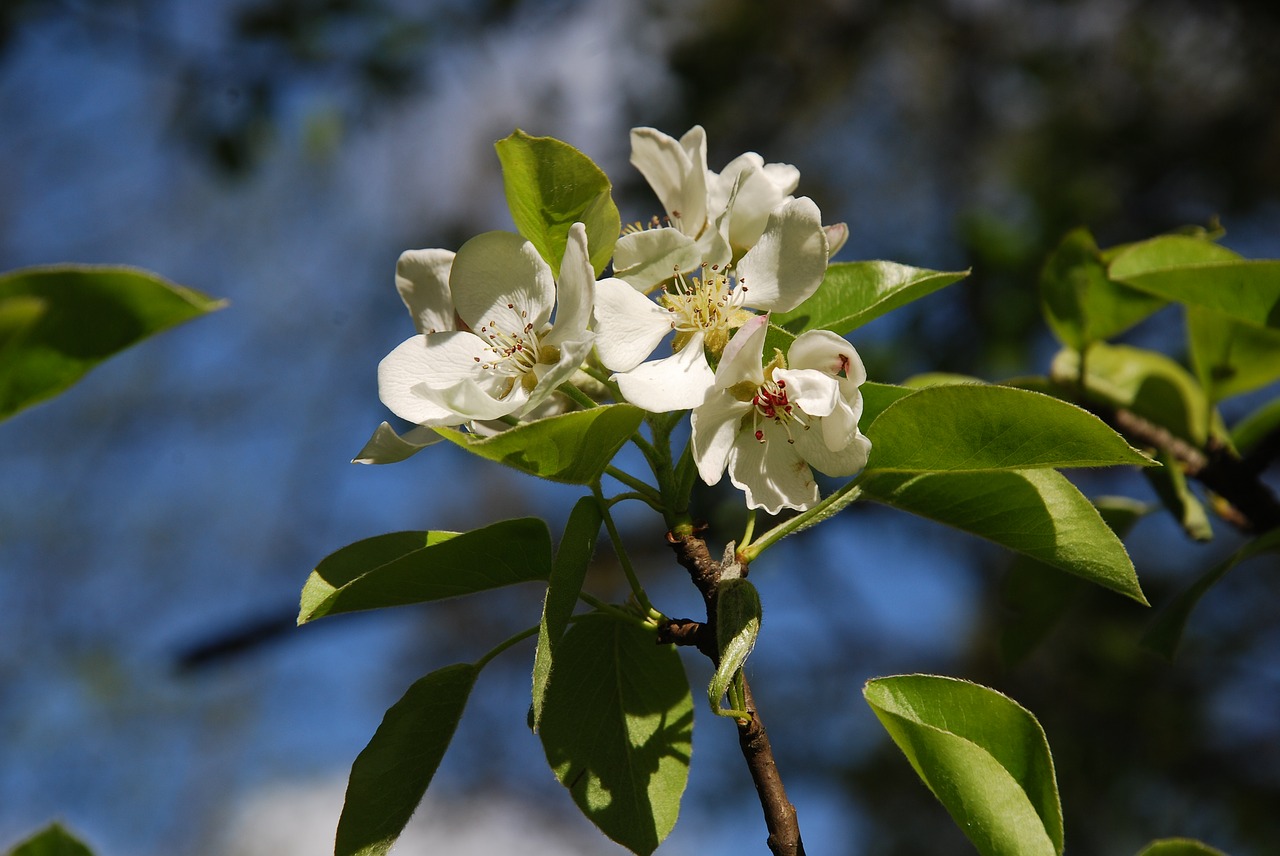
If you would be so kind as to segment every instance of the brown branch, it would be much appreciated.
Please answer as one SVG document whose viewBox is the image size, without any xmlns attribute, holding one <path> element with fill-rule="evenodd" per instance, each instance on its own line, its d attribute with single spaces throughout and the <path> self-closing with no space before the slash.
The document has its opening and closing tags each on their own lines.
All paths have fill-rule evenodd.
<svg viewBox="0 0 1280 856">
<path fill-rule="evenodd" d="M 795 807 L 787 797 L 773 754 L 770 741 L 744 676 L 743 685 L 746 704 L 751 719 L 738 722 L 739 744 L 759 797 L 769 833 L 767 844 L 773 856 L 805 856 Z M 719 655 L 715 640 L 716 596 L 722 568 L 710 555 L 705 541 L 696 535 L 675 536 L 669 533 L 667 537 L 675 552 L 677 562 L 689 572 L 691 579 L 703 597 L 707 612 L 707 621 L 703 624 L 687 619 L 669 620 L 659 630 L 659 640 L 698 647 L 713 663 L 718 663 Z"/>
</svg>

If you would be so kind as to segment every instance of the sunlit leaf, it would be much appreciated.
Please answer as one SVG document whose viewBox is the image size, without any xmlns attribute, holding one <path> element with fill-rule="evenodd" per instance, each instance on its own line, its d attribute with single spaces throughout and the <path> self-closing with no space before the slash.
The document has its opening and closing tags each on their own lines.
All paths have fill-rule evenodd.
<svg viewBox="0 0 1280 856">
<path fill-rule="evenodd" d="M 713 710 L 720 711 L 720 702 L 737 672 L 742 668 L 754 647 L 758 637 L 762 615 L 761 601 L 753 584 L 745 578 L 737 577 L 722 580 L 717 588 L 716 613 L 717 649 L 719 653 L 719 661 L 708 688 L 708 699 Z"/>
<path fill-rule="evenodd" d="M 1187 314 L 1188 337 L 1191 363 L 1201 384 L 1209 393 L 1210 399 L 1215 402 L 1260 388 L 1280 378 L 1280 330 L 1256 327 L 1198 307 L 1189 307 Z"/>
<path fill-rule="evenodd" d="M 532 243 L 558 276 L 566 245 L 568 232 L 574 222 L 583 222 L 586 228 L 589 254 L 595 272 L 598 276 L 608 264 L 621 229 L 620 216 L 611 196 L 611 184 L 607 176 L 584 154 L 568 144 L 550 137 L 533 137 L 518 130 L 495 145 L 502 168 L 506 196 L 513 219 L 520 234 Z"/>
<path fill-rule="evenodd" d="M 590 484 L 599 478 L 614 456 L 637 429 L 645 412 L 629 404 L 614 404 L 559 415 L 516 426 L 490 437 L 481 437 L 446 428 L 436 429 L 442 436 L 476 455 L 549 480 L 579 484 Z"/>
<path fill-rule="evenodd" d="M 536 648 L 532 684 L 532 728 L 536 731 L 540 725 L 547 687 L 555 662 L 555 651 L 566 629 L 577 602 L 593 554 L 603 518 L 597 500 L 590 496 L 579 499 L 571 512 L 554 561 L 545 597 Z"/>
<path fill-rule="evenodd" d="M 471 664 L 457 664 L 434 671 L 414 683 L 386 713 L 375 734 L 353 763 L 336 836 L 335 856 L 383 856 L 395 842 L 419 804 L 436 771 L 455 732 L 479 670 Z"/>
<path fill-rule="evenodd" d="M 225 303 L 152 274 L 131 268 L 64 265 L 20 270 L 0 276 L 0 420 L 63 391 L 106 358 L 154 334 L 223 307 Z"/>
<path fill-rule="evenodd" d="M 814 329 L 829 329 L 842 336 L 882 315 L 964 278 L 969 271 L 943 272 L 920 269 L 885 261 L 831 263 L 822 283 L 816 292 L 795 309 L 784 313 L 775 313 L 770 317 L 772 322 L 795 334 Z"/>
<path fill-rule="evenodd" d="M 909 472 L 1001 470 L 1040 467 L 1082 467 L 1126 464 L 1143 466 L 1152 463 L 1094 415 L 1053 397 L 1009 387 L 965 384 L 928 387 L 899 400 L 884 410 L 864 431 L 873 443 L 867 472 Z"/>
<path fill-rule="evenodd" d="M 861 482 L 865 497 L 973 534 L 1146 604 L 1135 571 L 1123 544 L 1103 520 L 1096 508 L 1059 472 L 1049 469 L 919 474 L 875 473 Z"/>
<path fill-rule="evenodd" d="M 1162 354 L 1131 346 L 1097 343 L 1089 348 L 1086 358 L 1086 388 L 1090 397 L 1118 408 L 1124 408 L 1167 430 L 1175 436 L 1199 446 L 1203 445 L 1208 434 L 1210 405 L 1203 389 L 1183 367 Z M 1054 378 L 1064 385 L 1073 385 L 1079 374 L 1079 353 L 1065 348 L 1054 358 L 1051 371 Z"/>
<path fill-rule="evenodd" d="M 693 703 L 683 665 L 673 646 L 655 644 L 654 632 L 604 614 L 591 614 L 575 622 L 562 639 L 556 654 L 556 665 L 547 692 L 539 735 L 551 768 L 586 816 L 608 837 L 638 854 L 649 854 L 668 836 L 676 821 L 687 779 L 691 748 Z"/>
<path fill-rule="evenodd" d="M 440 442 L 443 438 L 434 429 L 423 426 L 416 426 L 402 435 L 397 434 L 390 424 L 384 421 L 380 424 L 371 437 L 353 459 L 352 463 L 373 464 L 385 464 L 403 461 L 425 448 Z"/>
<path fill-rule="evenodd" d="M 870 680 L 864 688 L 864 696 L 876 715 L 915 770 L 983 856 L 1060 856 L 1063 850 L 1062 817 L 1053 764 L 1044 731 L 1031 713 L 999 692 L 966 681 L 926 675 L 907 675 Z"/>
<path fill-rule="evenodd" d="M 36 834 L 8 851 L 7 856 L 93 856 L 92 851 L 59 824 L 53 823 L 46 827 Z"/>
<path fill-rule="evenodd" d="M 398 532 L 362 540 L 341 549 L 322 560 L 308 578 L 302 592 L 298 624 L 335 614 L 450 598 L 523 582 L 547 580 L 551 569 L 551 542 L 545 522 L 527 518 L 504 521 L 462 534 L 447 532 Z"/>
<path fill-rule="evenodd" d="M 1152 486 L 1161 503 L 1173 516 L 1189 537 L 1196 541 L 1205 542 L 1212 540 L 1213 535 L 1210 521 L 1202 503 L 1192 490 L 1179 463 L 1164 452 L 1157 454 L 1157 460 L 1164 466 L 1144 470 L 1143 475 Z"/>
<path fill-rule="evenodd" d="M 1137 856 L 1227 856 L 1224 852 L 1196 840 L 1181 838 L 1170 838 L 1154 841 L 1147 845 Z"/>
<path fill-rule="evenodd" d="M 1227 559 L 1209 570 L 1162 608 L 1143 637 L 1142 645 L 1170 659 L 1174 656 L 1192 612 L 1207 592 L 1239 564 L 1262 554 L 1280 551 L 1280 530 L 1273 530 L 1247 543 Z"/>
<path fill-rule="evenodd" d="M 1126 330 L 1166 304 L 1163 299 L 1112 281 L 1108 278 L 1106 268 L 1092 236 L 1086 229 L 1076 229 L 1068 234 L 1050 255 L 1040 275 L 1040 293 L 1046 321 L 1061 342 L 1079 351 L 1094 341 L 1106 339 Z"/>
<path fill-rule="evenodd" d="M 898 400 L 916 392 L 918 390 L 902 386 L 872 382 L 868 381 L 859 386 L 859 390 L 863 399 L 864 407 L 860 422 L 864 431 L 887 407 Z"/>
</svg>

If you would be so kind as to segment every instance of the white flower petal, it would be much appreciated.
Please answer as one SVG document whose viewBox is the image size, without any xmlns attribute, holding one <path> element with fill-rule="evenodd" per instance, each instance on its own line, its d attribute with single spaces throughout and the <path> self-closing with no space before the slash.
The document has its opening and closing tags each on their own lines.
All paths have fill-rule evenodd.
<svg viewBox="0 0 1280 856">
<path fill-rule="evenodd" d="M 860 472 L 865 467 L 871 447 L 871 441 L 855 429 L 854 434 L 841 449 L 831 449 L 824 439 L 822 430 L 794 432 L 796 452 L 815 469 L 829 476 L 850 476 Z"/>
<path fill-rule="evenodd" d="M 538 376 L 538 381 L 534 389 L 530 392 L 528 402 L 515 415 L 526 418 L 528 414 L 539 408 L 548 397 L 552 395 L 559 386 L 572 378 L 590 354 L 594 341 L 594 334 L 585 331 L 579 339 L 559 344 L 560 357 L 554 365 L 540 364 L 534 368 Z"/>
<path fill-rule="evenodd" d="M 546 344 L 555 346 L 564 341 L 581 339 L 590 322 L 594 297 L 595 275 L 589 259 L 585 226 L 581 223 L 574 223 L 569 230 L 566 247 L 556 288 L 556 311 L 552 332 L 542 341 Z"/>
<path fill-rule="evenodd" d="M 693 335 L 683 349 L 667 358 L 644 363 L 628 372 L 619 373 L 614 376 L 624 397 L 631 403 L 651 412 L 662 412 L 690 409 L 701 405 L 715 382 L 715 376 L 707 363 L 703 350 L 703 334 L 699 332 Z"/>
<path fill-rule="evenodd" d="M 403 435 L 398 435 L 387 422 L 382 422 L 375 431 L 371 438 L 353 459 L 352 463 L 371 464 L 388 464 L 405 460 L 421 450 L 444 439 L 431 428 L 420 426 L 412 428 Z"/>
<path fill-rule="evenodd" d="M 619 279 L 609 278 L 596 283 L 595 317 L 596 347 L 602 364 L 612 371 L 629 372 L 649 357 L 660 342 L 672 329 L 670 313 Z"/>
<path fill-rule="evenodd" d="M 840 387 L 835 377 L 813 369 L 781 369 L 774 372 L 774 379 L 784 386 L 788 401 L 791 405 L 799 407 L 804 413 L 814 417 L 825 417 L 832 413 L 842 402 L 840 398 Z"/>
<path fill-rule="evenodd" d="M 508 333 L 519 332 L 529 323 L 538 331 L 549 322 L 557 293 L 551 269 L 528 241 L 513 233 L 494 231 L 473 237 L 459 249 L 453 263 L 450 282 L 453 299 L 459 315 L 470 328 L 478 333 L 486 326 Z"/>
<path fill-rule="evenodd" d="M 745 304 L 765 310 L 785 312 L 793 309 L 815 292 L 826 273 L 828 253 L 826 237 L 821 224 L 821 215 L 816 205 L 806 197 L 800 197 L 784 204 L 769 214 L 768 223 L 758 242 L 743 257 L 737 269 L 739 284 L 748 288 Z"/>
<path fill-rule="evenodd" d="M 849 236 L 849 226 L 845 223 L 841 222 L 836 224 L 828 225 L 823 228 L 826 235 L 828 243 L 828 256 L 829 260 L 836 255 L 845 244 Z"/>
<path fill-rule="evenodd" d="M 691 433 L 692 453 L 702 481 L 710 485 L 718 483 L 724 471 L 736 438 L 742 429 L 742 419 L 751 410 L 751 404 L 737 400 L 723 391 L 713 391 L 702 405 L 694 409 L 691 415 Z"/>
<path fill-rule="evenodd" d="M 765 230 L 770 213 L 779 206 L 791 200 L 791 192 L 799 182 L 799 172 L 795 167 L 784 164 L 762 164 L 742 170 L 739 176 L 739 186 L 733 200 L 727 236 L 734 247 L 751 248 L 757 243 Z"/>
<path fill-rule="evenodd" d="M 421 425 L 447 426 L 460 424 L 468 419 L 445 406 L 434 396 L 427 393 L 427 389 L 445 387 L 477 373 L 477 358 L 483 360 L 487 354 L 485 343 L 473 334 L 463 331 L 453 331 L 412 337 L 399 345 L 378 364 L 379 397 L 390 410 L 402 418 Z"/>
<path fill-rule="evenodd" d="M 642 174 L 659 199 L 673 226 L 694 238 L 701 232 L 707 218 L 706 153 L 705 131 L 699 126 L 694 126 L 678 141 L 654 128 L 636 128 L 631 131 L 631 162 Z"/>
<path fill-rule="evenodd" d="M 855 348 L 845 339 L 828 330 L 813 330 L 801 334 L 788 349 L 787 358 L 789 367 L 795 369 L 815 369 L 835 376 L 842 375 L 855 385 L 859 385 L 866 380 L 866 371 L 863 363 Z"/>
<path fill-rule="evenodd" d="M 671 278 L 676 270 L 686 273 L 696 270 L 703 261 L 702 249 L 694 239 L 673 228 L 658 228 L 629 233 L 620 238 L 615 246 L 614 265 L 615 276 L 629 283 L 641 292 L 648 292 L 660 283 Z"/>
<path fill-rule="evenodd" d="M 730 455 L 729 472 L 732 483 L 745 492 L 748 506 L 762 508 L 769 514 L 776 514 L 784 507 L 803 510 L 815 504 L 820 496 L 809 466 L 788 439 L 786 432 L 771 422 L 760 425 L 766 439 L 758 442 L 750 432 L 741 432 Z"/>
<path fill-rule="evenodd" d="M 768 327 L 768 316 L 755 316 L 740 327 L 725 347 L 715 374 L 715 385 L 717 389 L 726 390 L 736 385 L 748 382 L 758 387 L 765 380 L 762 365 L 764 343 Z"/>
<path fill-rule="evenodd" d="M 455 253 L 445 249 L 421 249 L 404 251 L 397 261 L 395 278 L 396 288 L 414 320 L 418 333 L 431 333 L 456 329 L 455 312 L 449 285 L 450 272 Z"/>
</svg>

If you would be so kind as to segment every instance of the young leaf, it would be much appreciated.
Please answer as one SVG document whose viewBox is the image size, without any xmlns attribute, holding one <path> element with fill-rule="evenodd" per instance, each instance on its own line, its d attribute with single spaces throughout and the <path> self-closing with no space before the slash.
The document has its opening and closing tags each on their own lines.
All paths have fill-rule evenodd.
<svg viewBox="0 0 1280 856">
<path fill-rule="evenodd" d="M 1226 854 L 1197 840 L 1181 838 L 1170 838 L 1150 842 L 1137 856 L 1226 856 Z"/>
<path fill-rule="evenodd" d="M 1162 467 L 1143 470 L 1143 474 L 1154 490 L 1161 503 L 1174 517 L 1187 535 L 1196 541 L 1205 542 L 1213 539 L 1212 527 L 1203 505 L 1192 490 L 1179 463 L 1163 452 L 1156 456 Z"/>
<path fill-rule="evenodd" d="M 721 713 L 720 703 L 736 674 L 743 666 L 755 645 L 759 632 L 762 613 L 760 598 L 753 584 L 744 577 L 722 580 L 717 589 L 716 624 L 718 649 L 720 657 L 715 673 L 708 687 L 708 698 L 713 711 Z"/>
<path fill-rule="evenodd" d="M 1129 346 L 1097 343 L 1089 348 L 1086 360 L 1086 389 L 1090 396 L 1116 407 L 1122 407 L 1166 429 L 1176 436 L 1200 447 L 1207 438 L 1210 405 L 1204 391 L 1189 373 L 1174 361 L 1156 352 Z M 1051 374 L 1063 386 L 1075 386 L 1079 373 L 1079 353 L 1064 348 L 1053 360 Z"/>
<path fill-rule="evenodd" d="M 1241 455 L 1247 456 L 1269 436 L 1276 432 L 1280 432 L 1280 397 L 1264 404 L 1248 415 L 1235 425 L 1231 433 L 1231 442 Z"/>
<path fill-rule="evenodd" d="M 0 420 L 65 390 L 106 358 L 156 333 L 227 305 L 217 300 L 144 271 L 120 267 L 64 265 L 20 270 L 0 276 Z"/>
<path fill-rule="evenodd" d="M 92 856 L 92 851 L 57 823 L 53 823 L 9 851 L 7 856 Z"/>
<path fill-rule="evenodd" d="M 1214 402 L 1263 387 L 1280 377 L 1280 330 L 1259 328 L 1198 307 L 1188 307 L 1187 322 L 1191 363 L 1200 382 Z"/>
<path fill-rule="evenodd" d="M 594 551 L 602 519 L 600 507 L 594 497 L 587 496 L 578 500 L 570 515 L 556 555 L 548 583 L 538 635 L 532 682 L 532 728 L 536 732 L 540 725 L 546 691 L 554 663 L 554 654 L 575 607 Z"/>
<path fill-rule="evenodd" d="M 549 765 L 586 816 L 607 836 L 637 854 L 649 854 L 666 838 L 676 822 L 680 800 L 686 785 L 691 748 L 693 702 L 680 658 L 672 646 L 655 644 L 654 635 L 645 629 L 598 612 L 576 621 L 560 642 L 543 710 L 540 735 Z"/>
<path fill-rule="evenodd" d="M 389 708 L 374 735 L 353 763 L 336 837 L 335 856 L 383 856 L 393 845 L 420 802 L 437 769 L 457 727 L 478 672 L 473 664 L 457 664 L 434 671 L 412 684 L 400 700 Z"/>
<path fill-rule="evenodd" d="M 925 388 L 890 405 L 864 431 L 873 443 L 867 472 L 916 472 L 1008 470 L 1042 467 L 1086 467 L 1124 464 L 1146 466 L 1152 463 L 1097 417 L 1073 405 L 1045 395 L 1015 388 L 990 385 L 948 385 Z"/>
<path fill-rule="evenodd" d="M 1031 470 L 916 474 L 879 473 L 863 479 L 862 488 L 867 497 L 902 510 L 969 532 L 1146 604 L 1133 565 L 1121 541 L 1105 523 L 1096 508 L 1059 472 L 1048 469 Z"/>
<path fill-rule="evenodd" d="M 320 562 L 304 584 L 298 621 L 299 625 L 328 615 L 450 598 L 522 582 L 547 580 L 551 569 L 551 545 L 546 523 L 536 518 L 506 520 L 467 533 L 431 532 L 398 532 L 366 539 L 342 548 Z"/>
<path fill-rule="evenodd" d="M 1131 327 L 1165 305 L 1162 299 L 1111 281 L 1092 235 L 1082 227 L 1067 234 L 1048 259 L 1040 277 L 1040 292 L 1046 320 L 1060 341 L 1076 350 L 1082 350 L 1092 342 L 1109 338 Z"/>
<path fill-rule="evenodd" d="M 637 429 L 645 412 L 630 404 L 613 404 L 559 415 L 516 426 L 493 436 L 483 438 L 446 428 L 435 429 L 446 439 L 479 456 L 548 480 L 578 484 L 590 484 L 599 478 L 614 456 Z"/>
<path fill-rule="evenodd" d="M 1143 637 L 1141 645 L 1169 659 L 1173 658 L 1192 611 L 1207 592 L 1239 564 L 1264 553 L 1280 551 L 1280 530 L 1273 530 L 1247 543 L 1227 559 L 1214 567 L 1162 608 Z"/>
<path fill-rule="evenodd" d="M 1108 268 L 1109 276 L 1113 279 L 1164 299 L 1204 308 L 1258 327 L 1280 328 L 1280 260 L 1245 260 L 1225 248 L 1197 238 L 1185 236 L 1166 236 L 1136 245 L 1117 255 Z"/>
<path fill-rule="evenodd" d="M 611 196 L 611 184 L 607 176 L 587 156 L 568 144 L 550 137 L 532 137 L 519 130 L 494 144 L 502 167 L 506 197 L 517 231 L 531 242 L 558 278 L 570 227 L 575 222 L 583 222 L 586 228 L 590 258 L 596 274 L 600 274 L 608 264 L 621 229 L 620 216 Z"/>
<path fill-rule="evenodd" d="M 864 688 L 864 697 L 909 762 L 983 856 L 1060 856 L 1063 850 L 1062 817 L 1052 759 L 1043 730 L 1032 714 L 999 692 L 965 681 L 926 675 L 909 675 L 870 680 Z"/>
<path fill-rule="evenodd" d="M 814 294 L 792 311 L 772 314 L 771 321 L 794 334 L 815 329 L 829 329 L 842 336 L 882 315 L 966 277 L 969 271 L 943 272 L 920 269 L 884 261 L 863 261 L 830 264 L 822 284 Z"/>
</svg>

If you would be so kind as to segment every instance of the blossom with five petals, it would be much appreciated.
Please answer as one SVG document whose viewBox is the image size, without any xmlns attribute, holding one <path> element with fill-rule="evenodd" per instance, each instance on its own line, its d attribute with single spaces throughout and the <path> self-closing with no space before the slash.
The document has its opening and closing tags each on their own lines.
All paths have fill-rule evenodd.
<svg viewBox="0 0 1280 856">
<path fill-rule="evenodd" d="M 378 366 L 379 397 L 397 416 L 426 427 L 451 426 L 473 421 L 517 417 L 535 408 L 576 371 L 591 350 L 593 335 L 588 329 L 595 279 L 588 256 L 585 226 L 576 222 L 570 229 L 558 283 L 532 244 L 514 233 L 488 232 L 471 239 L 452 257 L 447 276 L 448 297 L 457 311 L 457 329 L 435 329 L 424 319 L 445 317 L 437 298 L 422 298 L 434 310 L 424 316 L 407 295 L 404 299 L 419 320 L 420 333 L 397 346 Z"/>
<path fill-rule="evenodd" d="M 872 443 L 857 429 L 864 404 L 858 387 L 867 377 L 857 351 L 844 339 L 826 330 L 806 331 L 790 345 L 785 360 L 779 352 L 767 366 L 762 363 L 767 317 L 760 316 L 743 325 L 726 348 L 715 374 L 714 387 L 704 403 L 692 411 L 692 450 L 701 478 L 709 484 L 717 484 L 727 467 L 732 483 L 746 493 L 748 506 L 774 514 L 784 507 L 805 510 L 820 499 L 812 468 L 831 476 L 853 476 L 865 466 Z"/>
</svg>

